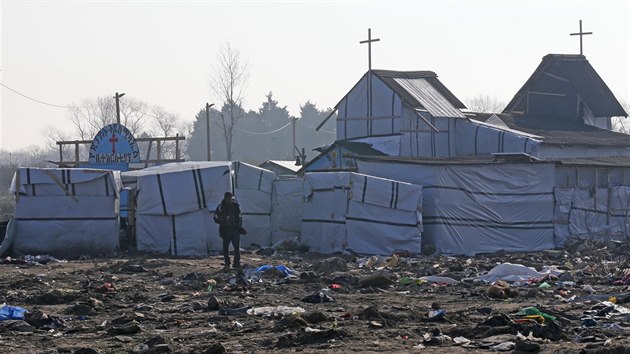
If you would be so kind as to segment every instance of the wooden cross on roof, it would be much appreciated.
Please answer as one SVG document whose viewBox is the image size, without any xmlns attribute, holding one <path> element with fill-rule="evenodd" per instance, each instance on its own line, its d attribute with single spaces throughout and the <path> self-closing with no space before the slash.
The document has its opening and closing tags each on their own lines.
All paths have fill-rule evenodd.
<svg viewBox="0 0 630 354">
<path fill-rule="evenodd" d="M 592 32 L 582 32 L 582 20 L 579 20 L 579 32 L 577 33 L 570 33 L 571 36 L 578 35 L 580 36 L 580 55 L 583 55 L 583 36 L 586 35 L 590 35 L 594 33 Z"/>
<path fill-rule="evenodd" d="M 368 45 L 368 66 L 370 72 L 371 70 L 371 43 L 380 41 L 380 39 L 372 39 L 371 36 L 371 30 L 372 29 L 368 28 L 368 39 L 366 40 L 360 41 L 360 44 L 364 44 L 367 43 Z"/>
</svg>

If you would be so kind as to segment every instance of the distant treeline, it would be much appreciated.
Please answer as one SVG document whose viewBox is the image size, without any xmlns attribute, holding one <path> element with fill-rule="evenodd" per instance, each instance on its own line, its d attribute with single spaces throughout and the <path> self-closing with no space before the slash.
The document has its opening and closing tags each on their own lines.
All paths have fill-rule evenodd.
<svg viewBox="0 0 630 354">
<path fill-rule="evenodd" d="M 291 118 L 286 106 L 280 106 L 277 101 L 273 99 L 272 93 L 269 93 L 259 109 L 255 111 L 242 112 L 242 117 L 236 123 L 233 130 L 232 159 L 257 164 L 271 159 L 276 160 L 295 160 L 296 152 L 292 146 L 292 133 Z M 335 127 L 335 119 L 331 118 L 318 132 L 314 129 L 330 114 L 331 109 L 320 110 L 314 103 L 308 101 L 300 106 L 300 113 L 295 124 L 296 145 L 300 150 L 304 147 L 308 161 L 317 155 L 312 149 L 330 144 L 336 140 Z M 198 113 L 194 122 L 192 133 L 187 139 L 186 154 L 190 160 L 207 160 L 206 129 L 206 112 L 203 108 Z M 227 158 L 224 130 L 220 123 L 220 114 L 226 114 L 212 107 L 210 111 L 211 129 L 210 135 L 212 160 L 223 160 Z"/>
</svg>

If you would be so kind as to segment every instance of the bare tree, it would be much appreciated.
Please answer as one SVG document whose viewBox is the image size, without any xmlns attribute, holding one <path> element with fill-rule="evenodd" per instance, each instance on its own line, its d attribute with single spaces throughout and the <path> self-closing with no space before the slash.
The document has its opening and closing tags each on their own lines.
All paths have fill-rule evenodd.
<svg viewBox="0 0 630 354">
<path fill-rule="evenodd" d="M 107 95 L 91 99 L 85 99 L 78 105 L 70 109 L 70 119 L 74 126 L 78 137 L 83 140 L 90 140 L 106 125 L 116 122 L 116 108 L 114 99 Z M 148 116 L 147 113 L 149 109 L 148 104 L 130 97 L 126 97 L 120 100 L 120 107 L 121 123 L 129 129 L 134 135 L 140 132 Z"/>
<path fill-rule="evenodd" d="M 491 97 L 488 95 L 479 95 L 475 97 L 466 101 L 466 105 L 470 111 L 480 113 L 499 113 L 503 110 L 506 105 L 506 103 L 502 101 L 495 97 Z"/>
<path fill-rule="evenodd" d="M 630 117 L 617 116 L 619 117 L 612 117 L 611 120 L 612 130 L 615 131 L 627 134 L 630 134 Z M 630 112 L 630 104 L 622 100 L 619 101 L 627 114 Z"/>
<path fill-rule="evenodd" d="M 149 131 L 152 136 L 162 136 L 166 137 L 175 135 L 179 125 L 179 118 L 176 114 L 168 112 L 162 106 L 153 106 L 151 109 L 151 120 L 150 122 L 151 126 Z M 175 158 L 176 152 L 176 142 L 172 141 L 162 141 L 164 142 L 157 141 L 156 144 L 160 144 L 161 156 L 163 158 Z"/>
<path fill-rule="evenodd" d="M 244 92 L 249 76 L 249 71 L 248 64 L 241 59 L 240 52 L 228 44 L 219 50 L 218 61 L 214 77 L 211 82 L 211 89 L 214 95 L 222 104 L 218 120 L 216 123 L 222 131 L 226 147 L 227 155 L 227 159 L 231 160 L 233 152 L 233 146 L 232 144 L 236 126 L 244 116 L 245 112 L 242 107 L 242 103 L 244 96 Z"/>
<path fill-rule="evenodd" d="M 151 133 L 155 136 L 159 135 L 168 136 L 172 135 L 178 127 L 179 123 L 179 118 L 176 114 L 168 112 L 162 107 L 159 106 L 155 106 L 151 109 L 152 127 Z"/>
</svg>

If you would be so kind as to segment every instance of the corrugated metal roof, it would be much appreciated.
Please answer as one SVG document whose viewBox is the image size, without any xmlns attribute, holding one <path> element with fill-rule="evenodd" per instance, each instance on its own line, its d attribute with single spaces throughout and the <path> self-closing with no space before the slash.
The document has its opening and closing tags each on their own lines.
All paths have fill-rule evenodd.
<svg viewBox="0 0 630 354">
<path fill-rule="evenodd" d="M 422 78 L 408 79 L 410 78 L 393 78 L 393 80 L 418 102 L 426 110 L 434 117 L 453 117 L 466 118 L 461 111 L 460 111 L 454 106 L 434 87 L 426 79 Z"/>
<path fill-rule="evenodd" d="M 417 107 L 417 101 L 393 80 L 394 78 L 415 79 L 423 79 L 430 83 L 437 91 L 457 109 L 465 109 L 466 107 L 437 77 L 436 73 L 432 71 L 402 71 L 380 70 L 373 70 L 373 73 L 380 78 L 406 100 L 415 107 Z"/>
</svg>

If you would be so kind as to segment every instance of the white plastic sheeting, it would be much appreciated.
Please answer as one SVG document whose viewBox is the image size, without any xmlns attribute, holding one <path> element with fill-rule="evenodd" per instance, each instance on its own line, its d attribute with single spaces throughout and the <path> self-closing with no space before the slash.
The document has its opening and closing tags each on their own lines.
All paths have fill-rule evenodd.
<svg viewBox="0 0 630 354">
<path fill-rule="evenodd" d="M 612 186 L 607 188 L 555 188 L 554 191 L 556 207 L 555 206 L 554 229 L 557 244 L 561 245 L 570 237 L 574 237 L 599 239 L 614 238 L 618 236 L 627 237 L 630 231 L 630 186 Z"/>
<path fill-rule="evenodd" d="M 212 220 L 212 212 L 222 199 L 225 192 L 233 190 L 233 165 L 229 162 L 184 162 L 157 166 L 137 171 L 123 172 L 123 179 L 126 185 L 135 181 L 137 206 L 136 217 L 136 238 L 138 250 L 182 256 L 205 256 L 212 250 L 221 250 L 222 242 L 218 235 L 218 227 Z"/>
<path fill-rule="evenodd" d="M 370 101 L 368 98 L 368 75 L 365 75 L 348 94 L 341 100 L 337 106 L 337 140 L 389 134 L 395 134 L 400 132 L 402 120 L 401 115 L 402 102 L 399 95 L 397 94 L 375 75 L 371 75 L 372 81 L 372 94 L 371 107 L 368 106 Z M 371 109 L 371 117 L 368 119 L 368 109 Z"/>
<path fill-rule="evenodd" d="M 311 251 L 321 253 L 334 253 L 349 248 L 358 253 L 375 254 L 389 254 L 397 250 L 406 250 L 412 253 L 419 253 L 421 249 L 422 215 L 421 211 L 422 195 L 422 188 L 416 185 L 348 172 L 326 172 L 324 173 L 306 173 L 304 181 L 304 207 L 302 219 L 301 243 L 309 247 Z"/>
<path fill-rule="evenodd" d="M 298 239 L 301 233 L 303 209 L 303 178 L 292 178 L 290 179 L 279 179 L 274 181 L 274 190 L 272 196 L 272 223 L 273 227 L 272 238 L 272 244 L 289 239 Z"/>
<path fill-rule="evenodd" d="M 512 251 L 536 251 L 554 247 L 553 223 L 554 203 L 553 191 L 554 181 L 554 164 L 443 164 L 439 165 L 418 163 L 408 164 L 380 161 L 368 161 L 358 160 L 358 166 L 361 173 L 399 180 L 423 186 L 423 207 L 424 239 L 434 244 L 437 254 L 463 254 L 470 255 L 501 250 Z"/>
<path fill-rule="evenodd" d="M 558 276 L 564 272 L 554 268 L 544 267 L 540 272 L 533 268 L 518 264 L 506 263 L 502 263 L 493 268 L 485 274 L 475 278 L 482 281 L 490 283 L 500 280 L 512 282 L 521 282 L 531 280 L 538 280 L 548 275 Z"/>
<path fill-rule="evenodd" d="M 273 183 L 277 176 L 274 172 L 247 164 L 242 162 L 234 162 L 235 170 L 235 196 L 240 205 L 241 210 L 243 217 L 243 226 L 249 233 L 241 238 L 241 245 L 244 246 L 255 244 L 265 247 L 272 246 L 272 223 L 271 219 Z"/>
<path fill-rule="evenodd" d="M 73 257 L 87 254 L 98 255 L 111 255 L 117 251 L 119 243 L 119 221 L 118 217 L 119 195 L 121 184 L 119 171 L 84 169 L 34 168 L 19 168 L 16 172 L 10 190 L 16 194 L 15 227 L 13 242 L 13 251 L 19 254 L 49 254 L 61 257 Z"/>
<path fill-rule="evenodd" d="M 472 120 L 469 121 L 459 120 L 454 123 L 452 140 L 456 142 L 454 156 L 479 155 L 497 153 L 526 153 L 536 156 L 541 141 L 539 137 L 500 126 Z"/>
</svg>

